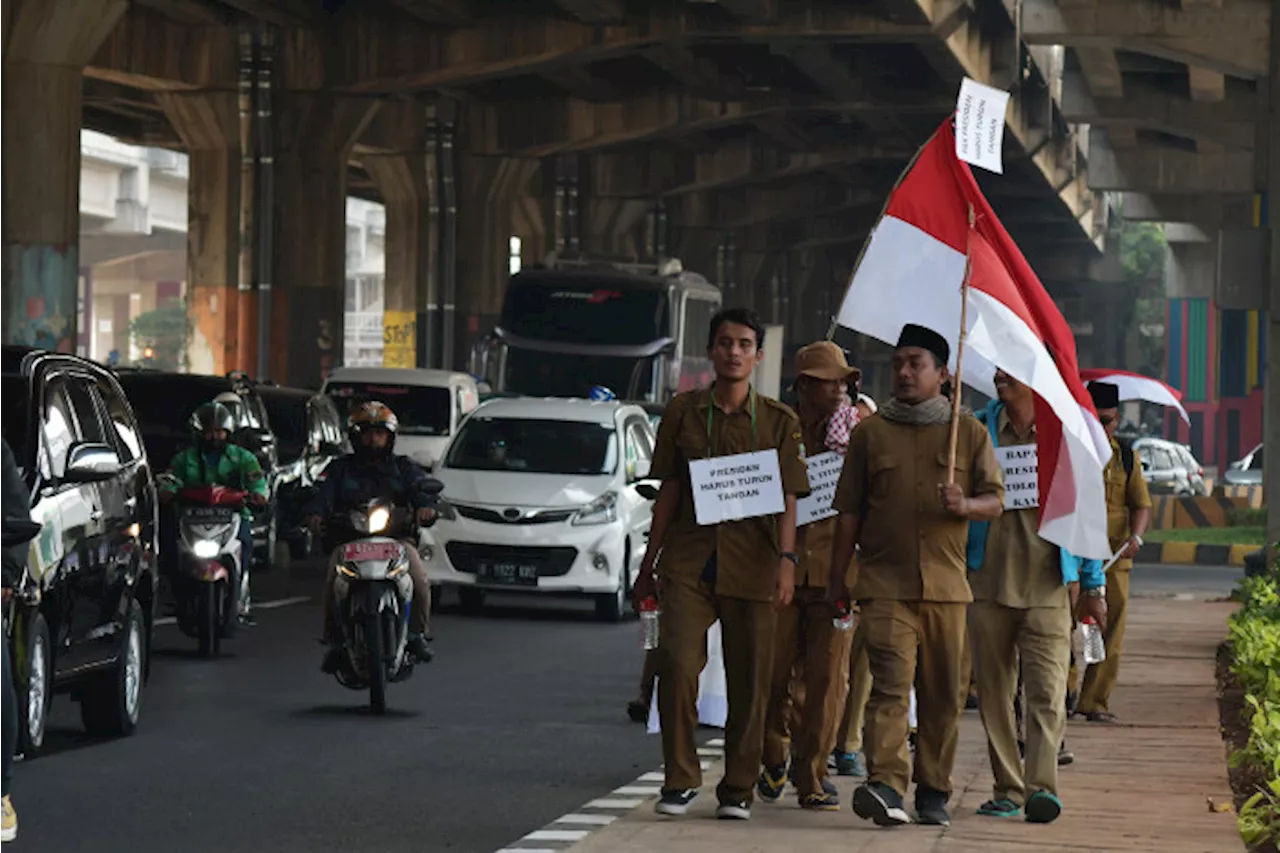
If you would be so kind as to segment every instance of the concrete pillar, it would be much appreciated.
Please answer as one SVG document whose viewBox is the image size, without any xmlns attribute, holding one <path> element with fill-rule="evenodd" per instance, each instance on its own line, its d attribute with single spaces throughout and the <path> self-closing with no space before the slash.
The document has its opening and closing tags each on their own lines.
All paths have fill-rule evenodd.
<svg viewBox="0 0 1280 853">
<path fill-rule="evenodd" d="M 1280 454 L 1275 451 L 1280 438 L 1280 12 L 1273 6 L 1270 17 L 1269 85 L 1259 90 L 1267 92 L 1266 108 L 1259 121 L 1264 123 L 1262 137 L 1266 141 L 1267 185 L 1268 224 L 1271 230 L 1270 243 L 1266 352 L 1267 358 L 1264 392 L 1264 441 L 1271 446 L 1271 453 L 1265 457 L 1264 484 L 1270 484 L 1266 529 L 1268 544 L 1280 543 L 1280 500 L 1275 497 L 1280 478 Z M 1268 550 L 1268 557 L 1275 558 L 1275 548 Z"/>
<path fill-rule="evenodd" d="M 270 377 L 282 384 L 316 388 L 340 361 L 342 353 L 346 247 L 347 160 L 353 146 L 379 105 L 375 100 L 317 92 L 285 90 L 278 95 L 273 108 L 274 162 L 273 249 L 271 271 Z"/>
<path fill-rule="evenodd" d="M 195 373 L 223 374 L 234 369 L 253 371 L 257 363 L 243 345 L 255 343 L 253 331 L 245 341 L 238 323 L 243 309 L 239 291 L 241 236 L 240 230 L 242 153 L 238 102 L 235 93 L 219 92 L 192 94 L 163 91 L 156 97 L 187 149 L 189 161 L 187 252 L 187 309 L 189 325 L 186 350 L 186 366 Z"/>
<path fill-rule="evenodd" d="M 128 0 L 5 0 L 2 87 L 3 133 L 1 159 L 3 166 L 3 263 L 4 341 L 72 352 L 75 348 L 77 313 L 80 157 L 83 69 L 128 7 Z"/>
<path fill-rule="evenodd" d="M 423 150 L 415 153 L 369 156 L 362 158 L 364 167 L 376 184 L 385 206 L 387 225 L 383 364 L 387 367 L 433 367 L 439 365 L 437 253 L 439 218 L 437 175 L 434 151 Z"/>
<path fill-rule="evenodd" d="M 639 258 L 643 257 L 645 249 L 641 231 L 652 204 L 649 199 L 629 198 L 588 198 L 582 206 L 582 227 L 586 251 L 615 255 L 627 255 Z"/>
<path fill-rule="evenodd" d="M 455 166 L 458 191 L 457 214 L 456 308 L 453 352 L 445 354 L 445 368 L 465 369 L 473 343 L 497 324 L 509 274 L 509 248 L 511 236 L 515 235 L 515 203 L 528 194 L 527 186 L 539 167 L 536 160 L 463 155 Z"/>
</svg>

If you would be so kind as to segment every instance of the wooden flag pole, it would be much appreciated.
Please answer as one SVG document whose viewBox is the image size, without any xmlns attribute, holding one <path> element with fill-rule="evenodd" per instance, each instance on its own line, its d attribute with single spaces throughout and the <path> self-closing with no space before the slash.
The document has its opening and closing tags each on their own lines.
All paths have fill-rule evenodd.
<svg viewBox="0 0 1280 853">
<path fill-rule="evenodd" d="M 932 142 L 937 134 L 939 129 L 935 129 L 917 150 L 900 173 L 888 194 L 875 224 L 868 235 L 864 240 L 850 276 L 850 286 L 855 277 L 877 227 L 883 219 L 893 195 L 897 190 L 915 165 L 924 149 Z M 832 341 L 838 325 L 838 308 L 837 314 L 831 318 L 826 340 Z"/>
<path fill-rule="evenodd" d="M 968 207 L 968 231 L 966 237 L 966 252 L 964 273 L 961 288 L 961 316 L 958 342 L 956 371 L 952 381 L 952 412 L 949 443 L 947 484 L 954 484 L 958 439 L 959 422 L 961 409 L 963 360 L 967 335 L 967 309 L 968 295 L 971 272 L 971 252 L 972 234 L 975 224 L 975 212 L 974 207 L 971 202 Z"/>
</svg>

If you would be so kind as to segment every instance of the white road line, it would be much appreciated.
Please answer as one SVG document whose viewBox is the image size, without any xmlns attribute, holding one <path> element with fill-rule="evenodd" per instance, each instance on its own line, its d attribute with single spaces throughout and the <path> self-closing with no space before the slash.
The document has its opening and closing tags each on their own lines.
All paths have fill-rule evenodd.
<svg viewBox="0 0 1280 853">
<path fill-rule="evenodd" d="M 312 600 L 312 596 L 297 596 L 255 603 L 253 605 L 254 610 L 265 610 L 276 609 L 292 605 L 306 602 Z M 173 625 L 177 623 L 176 617 L 171 616 L 167 616 L 156 619 L 153 624 L 156 626 L 162 626 Z"/>
<path fill-rule="evenodd" d="M 612 815 L 601 815 L 574 813 L 565 815 L 552 822 L 562 824 L 573 824 L 595 826 L 606 826 L 617 820 L 617 817 Z"/>
<path fill-rule="evenodd" d="M 665 775 L 663 772 L 648 772 L 639 777 L 636 781 L 641 782 L 665 782 Z"/>
<path fill-rule="evenodd" d="M 701 770 L 708 770 L 713 766 L 714 762 L 705 760 L 699 762 Z"/>
<path fill-rule="evenodd" d="M 635 796 L 646 797 L 661 795 L 661 788 L 657 787 L 628 785 L 615 789 L 612 793 L 622 796 Z"/>
<path fill-rule="evenodd" d="M 524 836 L 522 840 L 537 841 L 550 841 L 573 842 L 580 841 L 590 833 L 586 830 L 537 830 Z"/>
<path fill-rule="evenodd" d="M 719 757 L 723 756 L 724 752 L 722 749 L 714 748 L 704 747 L 697 749 L 697 754 L 701 756 L 706 756 Z"/>
<path fill-rule="evenodd" d="M 603 798 L 594 800 L 586 804 L 585 808 L 589 808 L 607 810 L 619 810 L 628 811 L 641 805 L 645 799 L 633 798 Z"/>
<path fill-rule="evenodd" d="M 153 624 L 156 626 L 171 625 L 176 624 L 176 617 L 163 617 L 155 620 Z"/>
<path fill-rule="evenodd" d="M 520 848 L 503 848 L 495 853 L 559 853 L 558 850 L 551 848 L 530 848 L 522 847 Z"/>
<path fill-rule="evenodd" d="M 714 747 L 719 747 L 723 748 L 724 744 L 724 740 L 720 738 L 715 738 L 707 741 L 707 746 Z"/>
</svg>

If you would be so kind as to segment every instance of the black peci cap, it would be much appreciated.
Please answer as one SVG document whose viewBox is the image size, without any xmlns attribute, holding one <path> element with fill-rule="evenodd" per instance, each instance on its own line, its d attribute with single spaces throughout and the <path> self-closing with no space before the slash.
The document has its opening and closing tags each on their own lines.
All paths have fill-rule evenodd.
<svg viewBox="0 0 1280 853">
<path fill-rule="evenodd" d="M 1112 383 L 1094 381 L 1089 383 L 1087 387 L 1095 406 L 1098 410 L 1119 408 L 1120 399 L 1118 386 Z"/>
<path fill-rule="evenodd" d="M 903 328 L 895 348 L 912 347 L 920 347 L 934 354 L 944 364 L 948 362 L 950 351 L 949 345 L 944 337 L 932 330 L 916 324 L 907 324 Z"/>
</svg>

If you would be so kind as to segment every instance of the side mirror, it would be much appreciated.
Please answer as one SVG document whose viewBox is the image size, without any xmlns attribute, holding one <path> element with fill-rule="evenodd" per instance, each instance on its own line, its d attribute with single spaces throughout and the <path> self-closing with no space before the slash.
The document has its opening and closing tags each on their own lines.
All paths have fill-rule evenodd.
<svg viewBox="0 0 1280 853">
<path fill-rule="evenodd" d="M 651 468 L 651 460 L 641 459 L 632 464 L 632 480 L 646 480 L 649 476 Z"/>
<path fill-rule="evenodd" d="M 115 450 L 104 443 L 85 443 L 74 445 L 68 453 L 63 479 L 68 482 L 88 483 L 106 480 L 113 476 L 120 470 L 121 464 L 119 457 Z"/>
<path fill-rule="evenodd" d="M 652 501 L 657 499 L 659 494 L 659 489 L 650 483 L 641 483 L 636 486 L 636 490 L 639 495 L 645 499 Z"/>
</svg>

